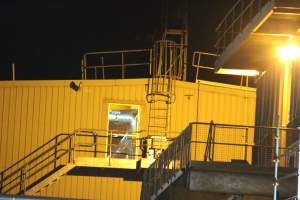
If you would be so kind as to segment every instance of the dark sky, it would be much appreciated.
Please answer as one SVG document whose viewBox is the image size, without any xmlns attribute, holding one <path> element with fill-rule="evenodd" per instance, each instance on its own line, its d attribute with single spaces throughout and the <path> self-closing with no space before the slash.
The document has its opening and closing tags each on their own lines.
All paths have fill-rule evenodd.
<svg viewBox="0 0 300 200">
<path fill-rule="evenodd" d="M 161 23 L 161 15 L 160 0 L 144 0 L 118 1 L 114 0 L 106 1 L 102 0 L 94 1 L 38 1 L 34 2 L 26 1 L 19 3 L 7 0 L 0 2 L 0 80 L 6 80 L 11 78 L 11 71 L 10 67 L 12 62 L 16 62 L 16 79 L 78 79 L 81 77 L 80 72 L 80 60 L 83 53 L 89 51 L 99 51 L 125 49 L 130 49 L 147 48 L 151 47 L 154 33 L 159 31 Z M 189 50 L 214 51 L 213 45 L 216 39 L 214 30 L 218 23 L 236 0 L 190 0 L 189 5 Z M 172 4 L 172 0 L 168 1 Z"/>
</svg>

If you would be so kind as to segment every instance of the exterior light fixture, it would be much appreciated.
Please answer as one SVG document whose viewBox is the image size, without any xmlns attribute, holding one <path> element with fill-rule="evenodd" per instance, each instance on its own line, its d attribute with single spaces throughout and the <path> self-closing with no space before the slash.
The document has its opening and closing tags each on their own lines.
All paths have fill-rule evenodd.
<svg viewBox="0 0 300 200">
<path fill-rule="evenodd" d="M 259 71 L 255 70 L 238 69 L 231 69 L 221 68 L 219 69 L 214 73 L 219 74 L 231 75 L 244 76 L 257 76 L 259 75 Z"/>
<path fill-rule="evenodd" d="M 80 87 L 80 83 L 78 86 L 74 81 L 71 81 L 69 87 L 75 91 L 77 91 L 75 92 L 79 91 Z"/>
<path fill-rule="evenodd" d="M 284 61 L 289 61 L 294 60 L 300 56 L 300 49 L 297 45 L 293 44 L 285 46 L 283 46 L 278 48 L 278 54 L 280 58 Z"/>
</svg>

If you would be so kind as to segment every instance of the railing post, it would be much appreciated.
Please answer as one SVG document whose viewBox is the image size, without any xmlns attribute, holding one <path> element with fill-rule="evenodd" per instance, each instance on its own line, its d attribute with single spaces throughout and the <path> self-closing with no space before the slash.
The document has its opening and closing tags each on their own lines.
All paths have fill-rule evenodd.
<svg viewBox="0 0 300 200">
<path fill-rule="evenodd" d="M 72 146 L 73 153 L 73 155 L 72 159 L 73 163 L 75 163 L 75 159 L 76 155 L 75 156 L 76 152 L 76 148 L 75 150 L 76 146 L 76 130 L 74 133 L 73 144 L 72 143 L 73 148 Z"/>
<path fill-rule="evenodd" d="M 57 154 L 57 135 L 55 138 L 55 147 L 54 152 L 55 150 L 54 155 L 54 170 L 56 168 L 56 164 Z"/>
<path fill-rule="evenodd" d="M 297 174 L 297 200 L 300 200 L 300 127 L 297 127 L 298 131 L 297 133 L 298 135 L 298 144 L 297 153 L 298 159 Z"/>
<path fill-rule="evenodd" d="M 275 153 L 274 164 L 275 162 L 274 169 L 274 181 L 273 196 L 273 200 L 277 200 L 278 192 L 278 188 L 279 184 L 278 180 L 278 176 L 279 158 L 279 151 L 280 133 L 279 120 L 279 116 L 277 116 L 276 119 L 276 124 L 275 141 Z"/>
<path fill-rule="evenodd" d="M 121 57 L 122 61 L 121 60 L 122 63 L 122 78 L 123 80 L 125 76 L 125 72 L 124 61 L 124 52 L 122 52 L 121 55 L 122 59 Z"/>
<path fill-rule="evenodd" d="M 97 155 L 97 134 L 95 134 L 94 137 L 94 156 L 96 159 Z"/>
<path fill-rule="evenodd" d="M 68 161 L 70 163 L 71 162 L 72 150 L 72 137 L 70 137 L 69 140 L 69 150 L 68 148 L 69 152 L 69 156 Z"/>
<path fill-rule="evenodd" d="M 110 131 L 110 137 L 109 150 L 109 166 L 111 166 L 111 162 L 112 150 L 112 131 Z"/>
<path fill-rule="evenodd" d="M 102 78 L 104 81 L 105 77 L 105 71 L 104 64 L 104 60 L 103 56 L 101 56 L 101 60 L 102 68 L 101 66 L 102 72 Z"/>
<path fill-rule="evenodd" d="M 245 151 L 244 160 L 247 161 L 248 146 L 248 128 L 246 128 L 245 142 Z"/>
<path fill-rule="evenodd" d="M 4 172 L 1 172 L 0 179 L 0 194 L 2 194 L 2 190 L 4 183 L 3 185 L 4 179 Z"/>
<path fill-rule="evenodd" d="M 20 187 L 19 189 L 21 193 L 23 190 L 23 194 L 25 194 L 26 190 L 26 183 L 25 185 L 26 179 L 26 168 L 25 170 L 26 164 L 24 168 L 21 168 L 20 173 Z"/>
</svg>

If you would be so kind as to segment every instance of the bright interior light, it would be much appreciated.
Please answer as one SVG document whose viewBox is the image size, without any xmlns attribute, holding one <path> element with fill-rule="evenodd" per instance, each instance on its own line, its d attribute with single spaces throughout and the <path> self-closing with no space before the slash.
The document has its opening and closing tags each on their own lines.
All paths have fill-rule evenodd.
<svg viewBox="0 0 300 200">
<path fill-rule="evenodd" d="M 300 50 L 298 46 L 294 45 L 286 45 L 288 46 L 279 47 L 278 50 L 278 54 L 281 59 L 285 61 L 288 61 L 293 60 L 300 56 Z"/>
<path fill-rule="evenodd" d="M 215 72 L 218 74 L 234 75 L 243 76 L 255 76 L 259 75 L 259 71 L 255 70 L 251 70 L 239 69 L 231 69 L 221 68 L 217 71 Z"/>
</svg>

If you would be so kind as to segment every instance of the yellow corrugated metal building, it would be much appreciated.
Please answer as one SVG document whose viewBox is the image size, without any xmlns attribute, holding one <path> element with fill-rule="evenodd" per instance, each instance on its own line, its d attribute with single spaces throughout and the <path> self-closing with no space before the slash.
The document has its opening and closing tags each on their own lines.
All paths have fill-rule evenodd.
<svg viewBox="0 0 300 200">
<path fill-rule="evenodd" d="M 73 81 L 80 86 L 80 90 L 76 92 L 69 87 L 71 80 L 19 81 L 0 81 L 0 172 L 59 133 L 69 133 L 76 129 L 85 128 L 108 130 L 108 111 L 110 103 L 138 105 L 140 110 L 139 130 L 147 130 L 148 121 L 149 105 L 146 101 L 146 93 L 147 79 L 128 79 L 124 80 L 79 80 Z M 175 103 L 171 105 L 171 133 L 180 133 L 189 123 L 194 121 L 222 123 L 254 125 L 256 96 L 255 89 L 205 81 L 200 81 L 199 84 L 180 81 L 176 81 L 176 98 Z M 63 176 L 60 180 L 36 195 L 91 199 L 139 199 L 141 190 L 141 182 L 133 181 L 126 181 L 121 178 L 109 177 Z"/>
</svg>

